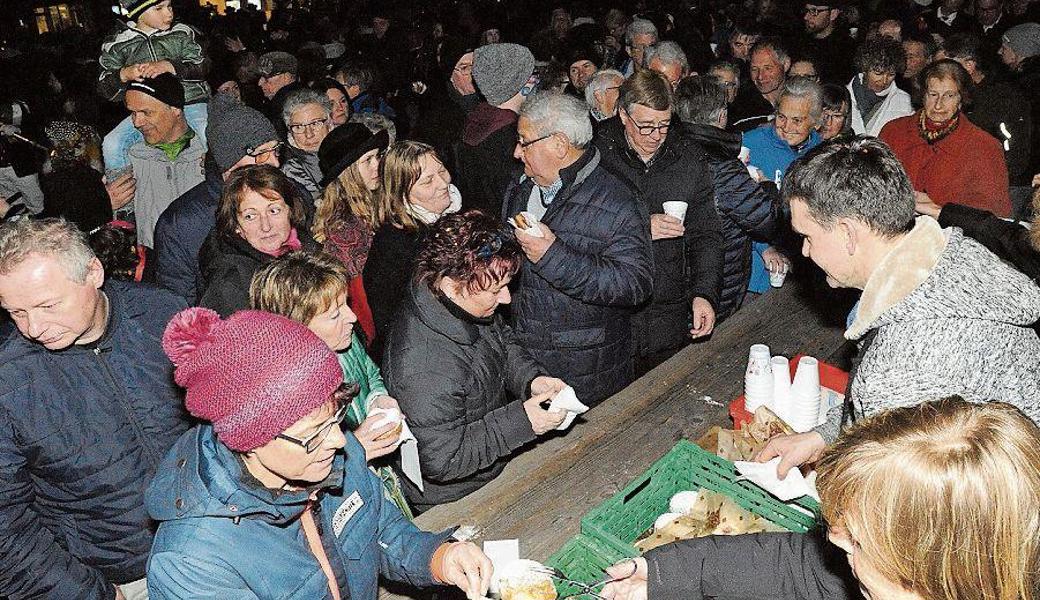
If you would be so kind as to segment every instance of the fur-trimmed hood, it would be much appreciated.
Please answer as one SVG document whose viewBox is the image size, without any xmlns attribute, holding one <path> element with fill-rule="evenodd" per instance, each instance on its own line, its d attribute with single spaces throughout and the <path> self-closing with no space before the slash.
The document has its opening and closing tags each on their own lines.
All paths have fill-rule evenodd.
<svg viewBox="0 0 1040 600">
<path fill-rule="evenodd" d="M 1028 326 L 1040 319 L 1040 288 L 1006 264 L 996 261 L 990 252 L 956 228 L 943 229 L 931 217 L 919 217 L 914 227 L 880 263 L 866 284 L 854 318 L 844 336 L 851 340 L 858 339 L 870 330 L 898 322 L 958 318 L 1000 322 L 1020 326 Z"/>
</svg>

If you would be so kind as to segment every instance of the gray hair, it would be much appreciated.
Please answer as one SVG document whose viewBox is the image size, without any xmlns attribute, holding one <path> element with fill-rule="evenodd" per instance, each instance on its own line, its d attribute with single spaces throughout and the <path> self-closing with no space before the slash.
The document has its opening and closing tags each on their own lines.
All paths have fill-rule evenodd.
<svg viewBox="0 0 1040 600">
<path fill-rule="evenodd" d="M 812 219 L 828 230 L 841 218 L 851 218 L 864 222 L 873 231 L 883 236 L 892 237 L 908 231 L 913 226 L 915 213 L 914 192 L 908 176 L 899 160 L 884 142 L 870 136 L 857 136 L 849 141 L 825 143 L 794 163 L 783 179 L 782 194 L 786 201 L 797 200 L 804 202 Z"/>
<path fill-rule="evenodd" d="M 752 47 L 749 54 L 749 58 L 758 51 L 767 50 L 772 52 L 778 62 L 782 63 L 790 60 L 790 55 L 783 43 L 778 37 L 765 37 L 759 39 Z"/>
<path fill-rule="evenodd" d="M 591 111 L 597 110 L 597 105 L 595 97 L 595 92 L 604 92 L 609 87 L 611 87 L 611 83 L 615 83 L 619 86 L 624 80 L 624 76 L 620 71 L 613 69 L 602 69 L 594 73 L 587 83 L 585 91 L 585 97 L 586 103 Z"/>
<path fill-rule="evenodd" d="M 560 133 L 567 137 L 573 146 L 584 149 L 592 141 L 593 131 L 587 107 L 578 99 L 568 94 L 547 91 L 537 93 L 529 97 L 521 107 L 520 116 L 533 125 L 539 136 Z"/>
<path fill-rule="evenodd" d="M 708 73 L 713 76 L 718 71 L 727 71 L 734 75 L 734 76 L 739 87 L 739 85 L 741 78 L 740 68 L 733 62 L 725 59 L 719 59 L 711 64 L 708 69 Z"/>
<path fill-rule="evenodd" d="M 69 279 L 77 283 L 83 283 L 86 279 L 91 262 L 96 259 L 96 255 L 90 247 L 86 235 L 74 225 L 64 219 L 50 218 L 38 220 L 18 220 L 0 225 L 0 276 L 8 274 L 32 255 L 42 255 L 51 256 L 58 260 Z"/>
<path fill-rule="evenodd" d="M 677 42 L 667 41 L 661 41 L 650 46 L 645 50 L 643 60 L 643 66 L 649 68 L 650 62 L 655 58 L 666 64 L 678 64 L 681 68 L 682 73 L 688 73 L 690 69 L 688 60 L 686 54 Z"/>
<path fill-rule="evenodd" d="M 651 21 L 644 19 L 635 19 L 626 27 L 625 36 L 625 44 L 631 44 L 635 35 L 645 34 L 653 35 L 655 40 L 659 39 L 659 34 L 656 26 Z"/>
<path fill-rule="evenodd" d="M 695 124 L 716 126 L 723 111 L 727 110 L 727 97 L 724 89 L 713 76 L 693 75 L 682 80 L 677 87 L 675 98 L 675 110 L 682 122 Z"/>
<path fill-rule="evenodd" d="M 326 94 L 309 89 L 300 89 L 289 94 L 284 103 L 282 111 L 282 117 L 286 126 L 288 127 L 293 113 L 305 106 L 313 104 L 319 105 L 325 113 L 326 118 L 329 118 L 332 112 L 332 104 Z"/>
<path fill-rule="evenodd" d="M 383 130 L 388 132 L 390 145 L 395 144 L 397 131 L 395 124 L 390 119 L 383 115 L 376 113 L 355 113 L 351 114 L 348 122 L 360 124 L 368 128 L 371 133 L 376 134 Z"/>
<path fill-rule="evenodd" d="M 796 76 L 786 80 L 777 101 L 777 107 L 785 97 L 808 99 L 810 103 L 810 116 L 815 123 L 819 124 L 822 116 L 823 108 L 823 93 L 822 86 L 817 82 L 801 76 Z"/>
</svg>

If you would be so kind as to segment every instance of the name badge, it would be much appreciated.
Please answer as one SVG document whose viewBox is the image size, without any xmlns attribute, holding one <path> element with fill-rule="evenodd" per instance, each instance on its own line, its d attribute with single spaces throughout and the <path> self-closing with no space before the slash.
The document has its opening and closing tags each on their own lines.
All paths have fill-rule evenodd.
<svg viewBox="0 0 1040 600">
<path fill-rule="evenodd" d="M 357 512 L 363 505 L 363 501 L 358 491 L 354 491 L 340 506 L 335 512 L 333 520 L 333 529 L 336 536 L 339 537 L 346 524 Z"/>
</svg>

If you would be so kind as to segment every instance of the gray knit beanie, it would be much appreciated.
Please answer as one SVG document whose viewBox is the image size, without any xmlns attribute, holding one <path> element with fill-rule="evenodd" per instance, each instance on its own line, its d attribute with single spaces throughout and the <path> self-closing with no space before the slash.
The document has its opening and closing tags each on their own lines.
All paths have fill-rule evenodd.
<svg viewBox="0 0 1040 600">
<path fill-rule="evenodd" d="M 1021 24 L 1011 28 L 1006 31 L 1003 37 L 1003 41 L 1021 58 L 1028 58 L 1033 56 L 1040 55 L 1040 24 L 1030 22 Z"/>
<path fill-rule="evenodd" d="M 208 104 L 207 149 L 222 173 L 229 170 L 251 150 L 266 143 L 279 140 L 278 134 L 272 124 L 263 114 L 243 104 L 231 96 L 224 94 L 216 94 Z"/>
<path fill-rule="evenodd" d="M 484 45 L 475 50 L 472 74 L 477 87 L 489 103 L 496 106 L 505 103 L 520 91 L 534 72 L 535 58 L 527 47 L 510 43 Z"/>
</svg>

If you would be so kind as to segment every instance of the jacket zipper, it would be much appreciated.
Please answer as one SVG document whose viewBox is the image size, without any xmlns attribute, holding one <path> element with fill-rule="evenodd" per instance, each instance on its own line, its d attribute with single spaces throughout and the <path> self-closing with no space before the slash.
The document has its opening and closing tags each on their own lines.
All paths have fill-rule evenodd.
<svg viewBox="0 0 1040 600">
<path fill-rule="evenodd" d="M 136 437 L 139 439 L 141 447 L 147 452 L 153 463 L 157 464 L 160 457 L 156 454 L 152 445 L 145 434 L 138 421 L 137 417 L 129 403 L 124 392 L 120 387 L 109 365 L 103 356 L 104 350 L 97 346 L 93 351 L 108 378 L 117 398 L 125 411 Z"/>
</svg>

